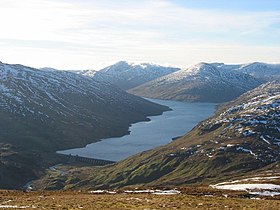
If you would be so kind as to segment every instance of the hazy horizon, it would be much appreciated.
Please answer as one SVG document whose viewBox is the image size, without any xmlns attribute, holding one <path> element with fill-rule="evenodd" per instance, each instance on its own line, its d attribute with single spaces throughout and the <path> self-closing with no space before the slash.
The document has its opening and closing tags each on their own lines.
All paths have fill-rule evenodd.
<svg viewBox="0 0 280 210">
<path fill-rule="evenodd" d="M 122 60 L 107 64 L 108 65 L 102 65 L 98 67 L 100 68 L 94 68 L 94 64 L 92 67 L 82 69 L 78 69 L 68 68 L 70 69 L 55 68 L 51 66 L 36 67 L 34 66 L 26 65 L 23 63 L 17 63 L 19 62 L 14 63 L 10 63 L 4 62 L 0 60 L 0 62 L 13 65 L 18 65 L 16 64 L 27 66 L 33 68 L 43 69 L 46 68 L 58 70 L 74 71 L 78 71 L 89 70 L 99 71 L 105 68 L 118 63 L 119 62 L 126 62 L 129 64 L 133 64 L 138 65 L 147 63 L 147 64 L 164 66 L 165 67 L 169 67 L 182 69 L 186 69 L 191 67 L 200 63 L 210 63 L 208 64 L 217 63 L 222 63 L 226 65 L 245 65 L 253 63 L 260 63 L 275 64 L 280 65 L 280 61 L 279 63 L 273 62 L 273 63 L 271 62 L 255 61 L 247 63 L 227 63 L 220 61 L 206 62 L 202 61 L 195 63 L 182 66 L 165 65 L 161 64 L 152 62 L 146 62 L 144 61 L 140 62 L 132 61 L 128 61 Z"/>
</svg>

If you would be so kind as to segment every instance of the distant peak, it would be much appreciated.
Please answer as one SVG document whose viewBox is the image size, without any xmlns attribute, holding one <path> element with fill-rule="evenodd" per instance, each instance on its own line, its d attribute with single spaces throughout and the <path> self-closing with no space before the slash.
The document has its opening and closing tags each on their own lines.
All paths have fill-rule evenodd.
<svg viewBox="0 0 280 210">
<path fill-rule="evenodd" d="M 251 63 L 251 65 L 266 65 L 266 63 L 260 62 L 255 62 Z"/>
<path fill-rule="evenodd" d="M 127 64 L 129 63 L 126 61 L 119 61 L 114 64 L 113 65 Z"/>
<path fill-rule="evenodd" d="M 220 70 L 217 66 L 210 63 L 200 62 L 186 69 L 181 71 L 184 75 L 190 75 L 188 76 L 195 75 L 213 75 L 220 75 Z"/>
<path fill-rule="evenodd" d="M 192 67 L 200 68 L 213 66 L 209 63 L 203 62 L 202 62 L 196 64 Z"/>
<path fill-rule="evenodd" d="M 134 62 L 130 64 L 132 65 L 130 66 L 136 67 L 140 67 L 144 69 L 151 66 L 159 66 L 151 63 L 140 63 Z"/>
<path fill-rule="evenodd" d="M 268 64 L 261 62 L 253 62 L 251 63 L 247 63 L 242 65 L 241 67 L 245 67 L 254 66 L 263 66 Z"/>
<path fill-rule="evenodd" d="M 193 70 L 191 71 L 196 70 L 198 71 L 211 68 L 213 68 L 215 67 L 211 65 L 211 64 L 203 62 L 199 62 L 201 63 L 195 64 L 195 65 L 190 67 L 189 69 Z"/>
<path fill-rule="evenodd" d="M 124 61 L 120 61 L 110 66 L 111 67 L 120 67 L 118 66 L 125 67 L 139 67 L 143 69 L 145 69 L 151 66 L 160 66 L 155 64 L 144 62 L 130 62 Z"/>
<path fill-rule="evenodd" d="M 222 62 L 215 62 L 210 64 L 213 65 L 217 67 L 222 67 L 226 64 Z"/>
<path fill-rule="evenodd" d="M 126 61 L 119 61 L 107 67 L 121 67 L 119 66 L 123 67 L 127 67 L 132 65 L 128 62 Z"/>
</svg>

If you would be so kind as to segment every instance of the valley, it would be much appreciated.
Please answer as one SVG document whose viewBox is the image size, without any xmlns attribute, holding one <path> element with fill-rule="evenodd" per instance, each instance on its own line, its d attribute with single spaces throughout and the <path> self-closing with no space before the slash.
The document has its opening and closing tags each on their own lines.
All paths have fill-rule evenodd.
<svg viewBox="0 0 280 210">
<path fill-rule="evenodd" d="M 0 209 L 105 210 L 192 210 L 197 209 L 224 210 L 280 210 L 280 4 L 280 0 L 146 0 L 142 1 L 114 0 L 23 0 L 0 0 Z"/>
<path fill-rule="evenodd" d="M 220 107 L 216 114 L 208 119 L 201 122 L 197 126 L 184 136 L 166 145 L 133 156 L 112 165 L 101 167 L 82 167 L 70 169 L 65 176 L 46 176 L 38 182 L 37 188 L 42 189 L 54 188 L 62 189 L 107 189 L 122 188 L 128 186 L 162 187 L 167 186 L 194 186 L 215 184 L 221 182 L 239 178 L 248 175 L 273 170 L 275 174 L 279 173 L 279 134 L 278 130 L 279 126 L 279 83 L 275 82 L 270 82 L 259 87 Z"/>
<path fill-rule="evenodd" d="M 198 123 L 213 114 L 216 104 L 210 103 L 189 103 L 164 100 L 146 99 L 150 101 L 170 108 L 171 110 L 163 113 L 162 115 L 149 117 L 149 121 L 134 123 L 129 129 L 129 134 L 121 137 L 102 139 L 101 141 L 90 144 L 83 148 L 79 148 L 61 151 L 57 153 L 69 155 L 68 154 L 100 159 L 116 161 L 119 161 L 141 152 L 152 149 L 156 147 L 164 145 L 171 142 L 174 137 L 182 136 L 189 131 Z"/>
<path fill-rule="evenodd" d="M 182 205 L 176 205 L 173 201 L 179 199 L 190 204 L 190 209 L 196 207 L 219 208 L 226 204 L 233 207 L 264 208 L 260 205 L 254 207 L 251 199 L 257 200 L 261 199 L 268 202 L 262 204 L 272 209 L 277 209 L 280 194 L 279 143 L 279 82 L 273 81 L 265 83 L 267 79 L 247 69 L 253 66 L 259 68 L 259 64 L 238 67 L 241 71 L 233 70 L 237 66 L 201 63 L 188 70 L 186 75 L 185 70 L 172 69 L 167 74 L 146 82 L 124 92 L 115 80 L 114 84 L 94 78 L 95 73 L 77 71 L 73 72 L 55 70 L 50 68 L 36 69 L 20 65 L 1 64 L 1 123 L 1 145 L 0 184 L 3 189 L 20 189 L 25 185 L 28 200 L 33 202 L 30 206 L 25 199 L 19 199 L 20 192 L 12 191 L 1 191 L 2 195 L 11 198 L 0 203 L 0 208 L 38 208 L 61 207 L 68 208 L 93 207 L 84 204 L 95 199 L 100 200 L 97 205 L 106 206 L 104 199 L 112 200 L 117 210 L 123 207 L 144 209 L 146 200 L 153 199 L 153 205 L 159 209 L 169 206 L 179 209 Z M 172 95 L 163 98 L 178 101 L 143 98 L 129 94 L 139 88 L 144 91 L 147 85 L 149 94 L 158 89 L 156 83 L 169 84 L 165 81 L 179 81 L 173 88 L 163 87 Z M 143 69 L 155 70 L 146 64 L 139 66 L 122 62 L 117 65 L 136 68 L 136 76 L 140 71 L 143 77 Z M 69 200 L 61 204 L 60 196 L 71 198 L 71 193 L 83 200 L 84 206 L 75 204 Z M 174 91 L 185 84 L 192 85 L 192 93 L 182 91 L 178 99 Z M 233 202 L 236 198 L 242 200 L 244 206 Z M 61 190 L 56 192 L 29 192 L 36 191 Z M 115 66 L 113 75 L 119 77 Z M 36 196 L 47 198 L 36 201 Z M 53 202 L 49 202 L 48 196 L 52 196 Z M 151 97 L 162 98 L 161 96 L 155 95 Z M 124 199 L 125 203 L 117 203 Z M 272 74 L 278 74 L 273 69 Z"/>
<path fill-rule="evenodd" d="M 144 121 L 148 120 L 147 116 L 155 115 L 159 115 L 168 110 L 168 107 L 161 106 L 125 92 L 108 83 L 98 82 L 84 76 L 70 72 L 54 70 L 41 70 L 17 64 L 15 65 L 0 63 L 0 115 L 1 119 L 0 124 L 1 154 L 0 169 L 0 187 L 5 188 L 20 188 L 28 181 L 38 177 L 44 173 L 44 169 L 61 161 L 60 157 L 55 154 L 57 150 L 73 148 L 86 145 L 91 142 L 97 141 L 101 138 L 106 138 L 114 136 L 121 136 L 127 134 L 130 124 L 140 121 Z"/>
</svg>

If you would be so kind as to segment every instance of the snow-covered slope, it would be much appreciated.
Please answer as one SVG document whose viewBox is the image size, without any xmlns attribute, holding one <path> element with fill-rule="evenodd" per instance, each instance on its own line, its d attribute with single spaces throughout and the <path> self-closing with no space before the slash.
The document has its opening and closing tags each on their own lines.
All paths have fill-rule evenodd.
<svg viewBox="0 0 280 210">
<path fill-rule="evenodd" d="M 96 70 L 92 70 L 88 69 L 90 70 L 72 70 L 71 72 L 79 74 L 85 76 L 93 78 L 95 74 L 97 71 Z"/>
<path fill-rule="evenodd" d="M 269 81 L 278 79 L 276 80 L 279 80 L 280 78 L 280 64 L 271 64 L 256 62 L 249 64 L 241 65 L 240 68 L 236 69 L 238 71 L 245 73 L 247 73 L 257 78 L 263 79 Z"/>
<path fill-rule="evenodd" d="M 200 63 L 187 69 L 181 70 L 154 80 L 139 86 L 128 91 L 134 94 L 147 97 L 155 98 L 168 99 L 187 101 L 217 102 L 220 102 L 228 101 L 261 84 L 261 81 L 247 74 L 246 74 L 232 70 L 233 66 L 226 68 L 221 68 L 221 64 L 216 64 Z"/>
<path fill-rule="evenodd" d="M 255 63 L 230 65 L 222 63 L 212 63 L 210 64 L 218 68 L 228 70 L 226 69 L 235 70 L 244 73 L 249 74 L 254 77 L 266 81 L 279 80 L 280 78 L 280 64 L 272 64 L 257 62 L 253 62 Z"/>
<path fill-rule="evenodd" d="M 203 123 L 205 130 L 217 129 L 221 127 L 224 128 L 220 134 L 221 138 L 227 137 L 236 138 L 245 138 L 252 140 L 244 143 L 231 145 L 232 148 L 241 153 L 248 153 L 260 161 L 267 163 L 279 161 L 280 153 L 280 84 L 277 82 L 270 82 L 262 85 L 257 88 L 242 95 L 236 100 L 225 105 L 223 110 L 216 116 L 208 120 Z"/>
<path fill-rule="evenodd" d="M 98 71 L 93 71 L 91 70 L 79 72 L 84 75 L 89 76 L 98 81 L 108 82 L 115 85 L 124 90 L 132 88 L 144 83 L 152 80 L 159 77 L 172 73 L 180 69 L 177 68 L 167 67 L 146 63 L 137 64 L 133 63 L 129 63 L 124 61 L 119 62 Z"/>
</svg>

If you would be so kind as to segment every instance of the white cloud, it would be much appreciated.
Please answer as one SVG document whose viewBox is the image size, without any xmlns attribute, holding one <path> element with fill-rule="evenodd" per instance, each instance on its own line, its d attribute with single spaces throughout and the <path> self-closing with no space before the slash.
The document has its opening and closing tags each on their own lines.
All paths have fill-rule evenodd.
<svg viewBox="0 0 280 210">
<path fill-rule="evenodd" d="M 244 12 L 182 8 L 164 0 L 124 1 L 93 1 L 83 0 L 79 1 L 51 0 L 27 0 L 23 1 L 11 0 L 0 0 L 0 24 L 2 29 L 0 35 L 0 58 L 7 62 L 19 62 L 35 66 L 53 66 L 59 68 L 88 68 L 100 63 L 106 63 L 121 60 L 143 60 L 181 65 L 185 65 L 199 61 L 218 60 L 232 62 L 245 62 L 249 60 L 280 61 L 272 52 L 279 53 L 279 47 L 264 46 L 258 41 L 258 37 L 269 39 L 272 29 L 275 37 L 279 30 L 270 27 L 280 22 L 280 14 L 273 12 Z M 251 46 L 253 41 L 256 46 Z"/>
</svg>

